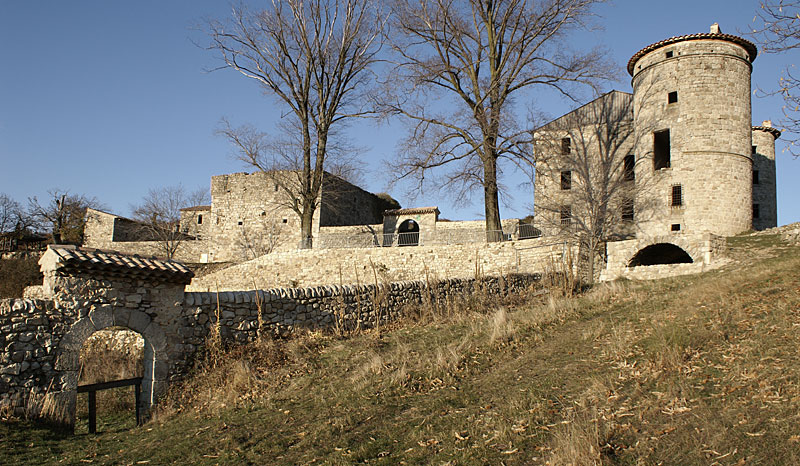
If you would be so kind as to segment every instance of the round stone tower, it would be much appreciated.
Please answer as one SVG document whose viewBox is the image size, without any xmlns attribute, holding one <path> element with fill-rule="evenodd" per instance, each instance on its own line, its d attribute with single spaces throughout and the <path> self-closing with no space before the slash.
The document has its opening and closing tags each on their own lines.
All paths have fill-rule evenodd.
<svg viewBox="0 0 800 466">
<path fill-rule="evenodd" d="M 777 204 L 776 181 L 775 142 L 780 136 L 781 132 L 772 126 L 772 122 L 768 120 L 763 122 L 761 126 L 752 126 L 753 184 L 753 230 L 761 230 L 777 226 Z"/>
<path fill-rule="evenodd" d="M 630 59 L 627 68 L 633 79 L 636 165 L 635 172 L 637 190 L 635 204 L 637 222 L 642 234 L 658 236 L 676 233 L 694 233 L 709 232 L 726 236 L 750 229 L 752 225 L 752 179 L 753 161 L 751 153 L 751 70 L 757 51 L 756 46 L 745 39 L 720 32 L 718 24 L 713 24 L 710 32 L 670 38 L 645 47 Z"/>
</svg>

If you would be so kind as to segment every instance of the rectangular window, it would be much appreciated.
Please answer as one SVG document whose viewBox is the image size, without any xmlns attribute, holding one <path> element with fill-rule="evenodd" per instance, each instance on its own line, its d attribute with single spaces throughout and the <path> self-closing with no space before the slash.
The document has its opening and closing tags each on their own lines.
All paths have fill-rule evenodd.
<svg viewBox="0 0 800 466">
<path fill-rule="evenodd" d="M 753 210 L 753 218 L 755 219 L 759 219 L 760 217 L 760 213 L 759 204 L 753 204 L 752 208 Z"/>
<path fill-rule="evenodd" d="M 197 224 L 202 224 L 203 220 L 203 216 L 202 215 L 198 215 L 197 222 Z"/>
<path fill-rule="evenodd" d="M 634 200 L 629 198 L 623 201 L 622 208 L 622 221 L 634 221 Z"/>
<path fill-rule="evenodd" d="M 571 171 L 561 171 L 561 190 L 570 190 L 571 188 Z"/>
<path fill-rule="evenodd" d="M 755 185 L 759 184 L 759 171 L 757 170 L 753 170 L 753 184 Z"/>
<path fill-rule="evenodd" d="M 756 155 L 757 153 L 757 146 L 753 145 L 754 146 L 751 146 L 752 155 Z"/>
<path fill-rule="evenodd" d="M 676 232 L 681 230 L 681 225 L 679 224 L 672 224 L 671 227 L 671 231 Z"/>
<path fill-rule="evenodd" d="M 625 156 L 624 161 L 624 169 L 623 167 L 624 172 L 623 176 L 625 181 L 635 181 L 635 157 L 634 153 L 629 155 Z"/>
<path fill-rule="evenodd" d="M 673 52 L 671 51 L 667 51 L 665 55 L 667 59 L 668 58 L 672 58 L 673 56 Z"/>
<path fill-rule="evenodd" d="M 683 205 L 682 189 L 682 185 L 673 185 L 671 192 L 671 198 L 670 205 L 673 207 L 679 207 Z"/>
<path fill-rule="evenodd" d="M 562 206 L 560 212 L 560 221 L 561 225 L 570 225 L 571 223 L 571 207 L 569 206 Z"/>
<path fill-rule="evenodd" d="M 670 130 L 664 130 L 653 133 L 654 139 L 653 151 L 654 155 L 654 170 L 658 170 L 671 167 L 670 142 Z"/>
<path fill-rule="evenodd" d="M 679 102 L 678 101 L 678 95 L 677 91 L 673 91 L 668 93 L 668 103 L 670 104 Z"/>
<path fill-rule="evenodd" d="M 567 155 L 571 153 L 571 139 L 568 137 L 564 138 L 562 138 L 561 143 L 561 154 L 563 155 Z"/>
</svg>

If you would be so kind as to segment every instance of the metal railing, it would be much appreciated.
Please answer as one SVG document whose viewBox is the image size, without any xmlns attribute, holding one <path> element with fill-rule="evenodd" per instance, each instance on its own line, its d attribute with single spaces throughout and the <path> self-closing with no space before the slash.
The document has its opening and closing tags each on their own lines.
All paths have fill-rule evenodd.
<svg viewBox="0 0 800 466">
<path fill-rule="evenodd" d="M 367 232 L 322 234 L 313 240 L 313 248 L 318 249 L 396 247 L 434 245 L 447 245 L 500 242 L 504 241 L 533 239 L 542 237 L 542 231 L 530 224 L 516 224 L 508 233 L 501 230 L 486 230 L 477 228 L 453 229 L 444 229 L 418 232 L 388 233 Z"/>
</svg>

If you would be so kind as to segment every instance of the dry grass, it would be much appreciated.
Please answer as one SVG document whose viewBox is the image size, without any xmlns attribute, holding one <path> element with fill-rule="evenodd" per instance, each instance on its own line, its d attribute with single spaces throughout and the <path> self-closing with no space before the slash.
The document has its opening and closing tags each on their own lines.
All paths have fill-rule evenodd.
<svg viewBox="0 0 800 466">
<path fill-rule="evenodd" d="M 273 342 L 260 341 L 244 347 L 225 348 L 198 365 L 196 375 L 174 390 L 167 404 L 174 409 L 143 430 L 104 436 L 100 443 L 35 440 L 42 447 L 12 447 L 0 434 L 0 461 L 13 463 L 15 451 L 46 462 L 68 461 L 233 464 L 562 464 L 800 464 L 800 297 L 800 251 L 775 244 L 775 257 L 769 261 L 755 253 L 756 260 L 738 268 L 654 282 L 622 282 L 599 286 L 568 300 L 563 289 L 515 303 L 484 302 L 479 294 L 438 301 L 435 296 L 405 320 L 343 337 L 338 335 L 310 334 Z M 22 444 L 30 439 L 7 428 L 0 432 Z M 62 447 L 61 456 L 49 452 Z M 743 240 L 741 248 L 755 247 Z"/>
</svg>

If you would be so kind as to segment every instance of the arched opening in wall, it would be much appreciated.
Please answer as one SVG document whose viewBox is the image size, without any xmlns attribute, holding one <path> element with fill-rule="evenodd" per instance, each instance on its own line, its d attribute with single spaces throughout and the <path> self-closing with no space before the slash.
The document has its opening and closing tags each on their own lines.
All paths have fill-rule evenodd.
<svg viewBox="0 0 800 466">
<path fill-rule="evenodd" d="M 80 364 L 78 376 L 78 396 L 76 410 L 76 431 L 103 431 L 127 429 L 137 426 L 137 402 L 142 394 L 136 395 L 137 386 L 141 388 L 141 379 L 144 374 L 145 339 L 140 334 L 124 327 L 109 327 L 97 331 L 84 341 L 80 351 Z M 94 411 L 96 423 L 91 420 Z"/>
<path fill-rule="evenodd" d="M 628 267 L 645 266 L 667 264 L 694 263 L 691 256 L 681 248 L 673 244 L 667 243 L 658 243 L 644 248 L 637 252 L 629 262 Z"/>
<path fill-rule="evenodd" d="M 398 229 L 398 246 L 416 246 L 419 244 L 420 234 L 420 228 L 418 223 L 412 219 L 408 219 L 401 223 Z"/>
</svg>

